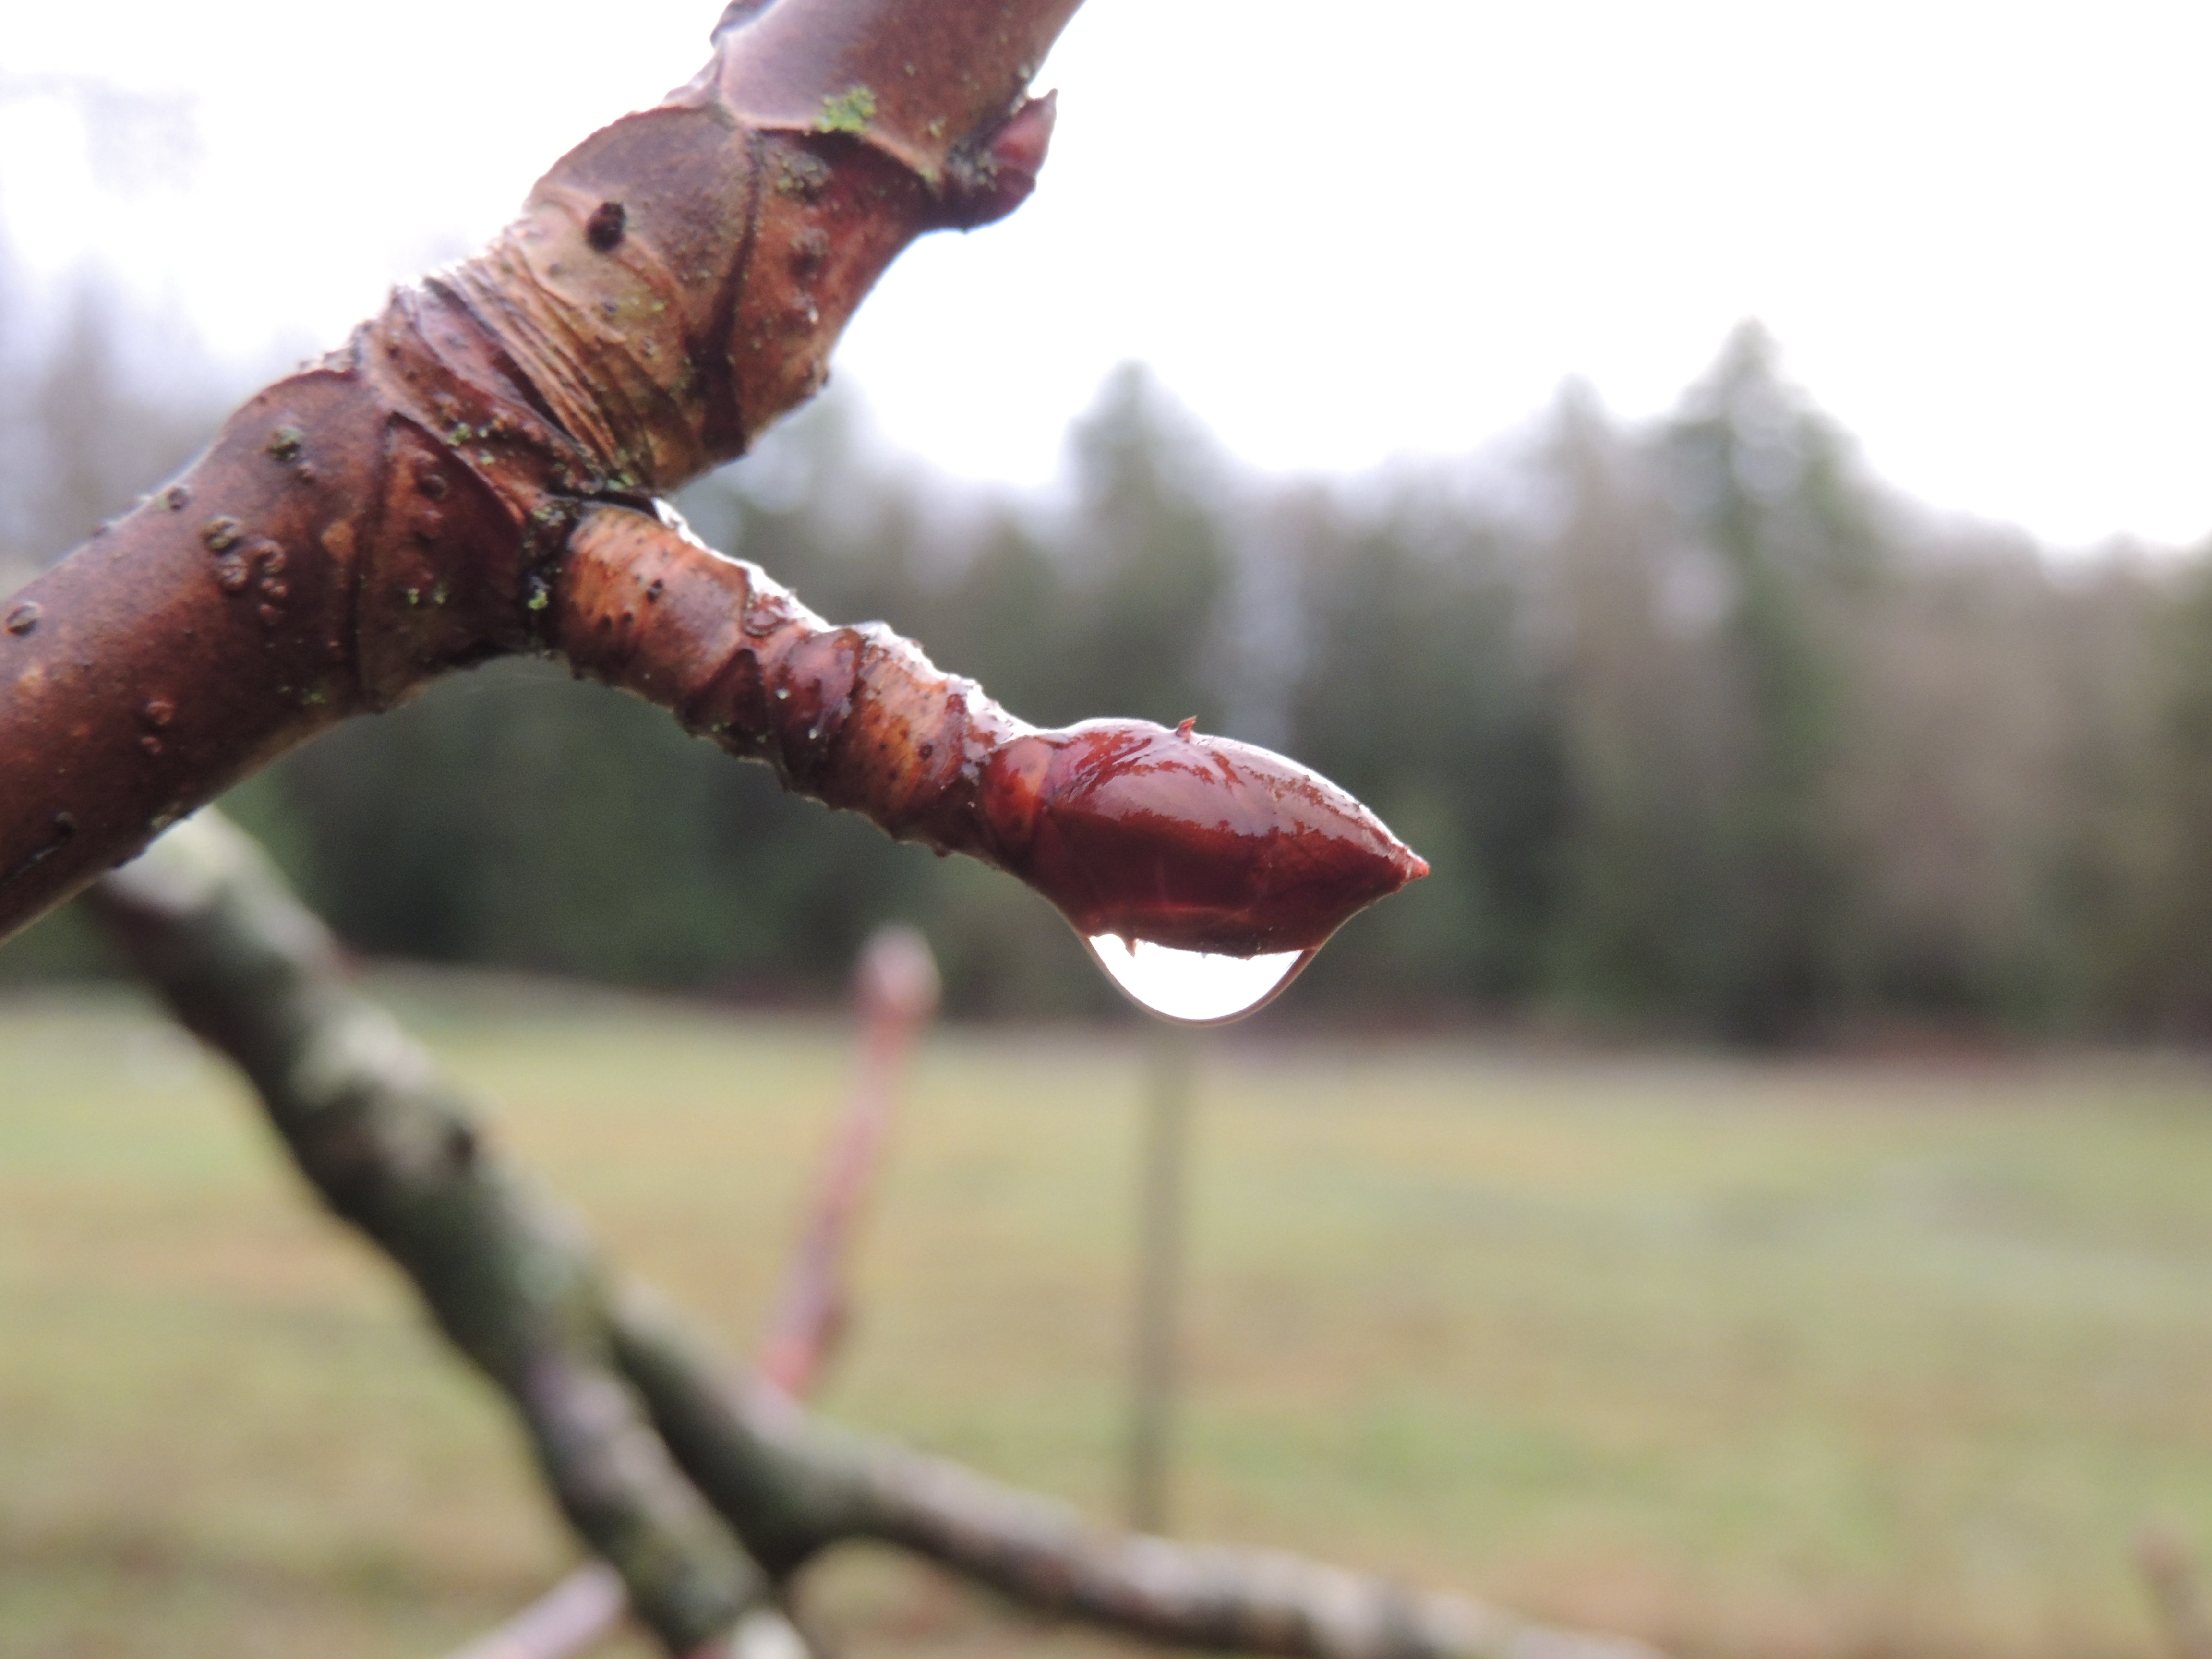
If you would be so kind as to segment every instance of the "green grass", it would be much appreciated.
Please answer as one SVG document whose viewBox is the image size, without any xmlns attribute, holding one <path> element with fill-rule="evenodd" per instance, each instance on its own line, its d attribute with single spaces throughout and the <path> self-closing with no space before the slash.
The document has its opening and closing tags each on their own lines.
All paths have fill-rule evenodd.
<svg viewBox="0 0 2212 1659">
<path fill-rule="evenodd" d="M 2156 1646 L 2128 1551 L 2147 1518 L 2212 1540 L 2212 1078 L 2180 1060 L 2072 1060 L 1910 1066 L 1499 1054 L 1465 1042 L 1262 1043 L 1214 1040 L 1203 1060 L 1176 1519 L 1184 1534 L 1287 1546 L 1722 1659 L 2148 1656 Z M 0 1656 L 432 1656 L 527 1599 L 571 1560 L 495 1401 L 445 1356 L 386 1271 L 307 1204 L 230 1079 L 131 1001 L 0 1001 Z M 1115 1505 L 1141 1036 L 956 1031 L 927 1052 L 861 1254 L 858 1324 L 823 1407 L 1111 1514 Z M 413 980 L 387 988 L 414 1029 L 491 1102 L 504 1143 L 585 1212 L 614 1253 L 741 1346 L 763 1311 L 846 1066 L 842 1029 L 564 993 Z M 823 1570 L 809 1597 L 854 1654 L 1111 1650 L 1012 1621 L 881 1556 Z"/>
</svg>

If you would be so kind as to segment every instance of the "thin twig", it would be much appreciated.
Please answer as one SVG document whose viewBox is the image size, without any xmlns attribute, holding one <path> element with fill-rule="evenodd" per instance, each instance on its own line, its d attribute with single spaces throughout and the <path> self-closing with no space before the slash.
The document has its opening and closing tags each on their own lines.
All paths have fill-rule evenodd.
<svg viewBox="0 0 2212 1659">
<path fill-rule="evenodd" d="M 294 1160 L 331 1208 L 368 1235 L 411 1277 L 451 1340 L 510 1396 L 547 1480 L 574 1529 L 620 1573 L 630 1602 L 673 1654 L 722 1637 L 770 1591 L 766 1579 L 670 1458 L 613 1357 L 605 1315 L 605 1271 L 579 1222 L 517 1176 L 487 1146 L 456 1093 L 389 1016 L 349 988 L 327 930 L 290 895 L 255 842 L 210 812 L 166 836 L 145 857 L 101 880 L 91 895 L 96 915 L 185 1024 L 246 1073 Z"/>
<path fill-rule="evenodd" d="M 888 1135 L 905 1061 L 914 1041 L 935 1012 L 939 990 L 937 971 L 925 940 L 910 928 L 882 929 L 865 947 L 854 982 L 864 1027 L 858 1066 L 799 1245 L 791 1258 L 774 1313 L 755 1359 L 756 1376 L 796 1400 L 809 1395 L 844 1333 L 849 1304 L 849 1255 L 863 1202 Z"/>
<path fill-rule="evenodd" d="M 540 1599 L 502 1625 L 451 1654 L 448 1659 L 566 1659 L 611 1632 L 629 1606 L 621 1577 L 604 1563 L 594 1561 L 579 1568 Z"/>
</svg>

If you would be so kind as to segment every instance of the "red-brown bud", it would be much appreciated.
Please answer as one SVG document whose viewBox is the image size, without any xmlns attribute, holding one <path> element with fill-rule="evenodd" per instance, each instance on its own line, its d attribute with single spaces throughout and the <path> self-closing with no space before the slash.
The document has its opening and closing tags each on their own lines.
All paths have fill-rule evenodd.
<svg viewBox="0 0 2212 1659">
<path fill-rule="evenodd" d="M 1318 947 L 1351 915 L 1426 873 L 1428 866 L 1355 799 L 1297 763 L 1252 745 L 1133 720 L 1097 720 L 1018 739 L 994 755 L 984 776 L 983 811 L 999 833 L 1000 861 L 1055 903 L 1083 935 L 1113 934 L 1193 951 L 1243 957 Z"/>
<path fill-rule="evenodd" d="M 1031 194 L 1048 150 L 1056 113 L 1056 91 L 1025 100 L 977 147 L 957 149 L 947 160 L 945 193 L 947 227 L 965 230 L 989 223 L 1009 215 Z"/>
</svg>

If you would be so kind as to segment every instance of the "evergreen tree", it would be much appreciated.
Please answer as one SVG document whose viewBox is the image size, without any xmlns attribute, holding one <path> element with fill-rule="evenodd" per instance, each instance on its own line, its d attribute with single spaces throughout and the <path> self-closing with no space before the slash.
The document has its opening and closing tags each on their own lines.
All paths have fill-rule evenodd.
<svg viewBox="0 0 2212 1659">
<path fill-rule="evenodd" d="M 1723 941 L 1715 957 L 1714 1012 L 1724 1030 L 1755 1042 L 1802 1035 L 1840 988 L 1849 884 L 1833 793 L 1847 714 L 1838 634 L 1838 610 L 1876 568 L 1880 543 L 1869 492 L 1855 471 L 1846 441 L 1778 378 L 1771 341 L 1753 324 L 1732 336 L 1717 364 L 1657 437 L 1658 453 L 1686 531 L 1716 560 L 1728 590 L 1718 641 L 1730 683 L 1732 732 L 1715 734 L 1729 760 L 1729 777 L 1713 832 L 1728 870 L 1711 894 Z"/>
</svg>

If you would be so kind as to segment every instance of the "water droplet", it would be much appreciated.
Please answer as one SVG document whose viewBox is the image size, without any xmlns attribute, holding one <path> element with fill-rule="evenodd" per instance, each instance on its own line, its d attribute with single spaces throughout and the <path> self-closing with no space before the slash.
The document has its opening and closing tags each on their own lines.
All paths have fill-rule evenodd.
<svg viewBox="0 0 2212 1659">
<path fill-rule="evenodd" d="M 1224 1024 L 1259 1010 L 1279 994 L 1317 953 L 1317 948 L 1243 957 L 1177 949 L 1141 940 L 1132 945 L 1112 933 L 1086 938 L 1087 949 L 1118 989 L 1145 1010 L 1170 1022 L 1194 1024 Z"/>
</svg>

